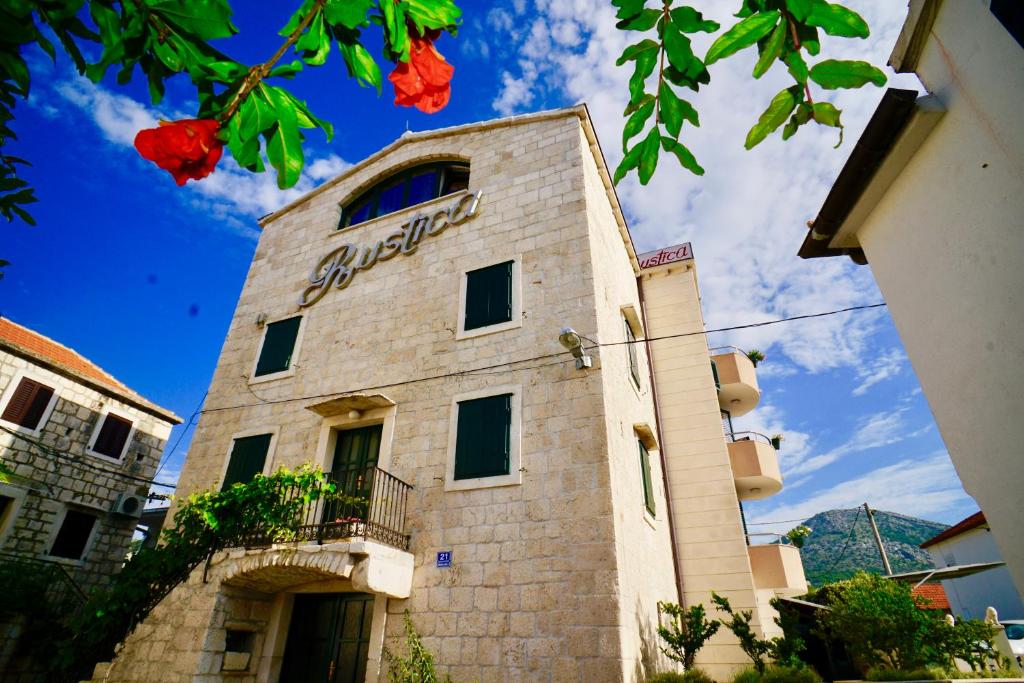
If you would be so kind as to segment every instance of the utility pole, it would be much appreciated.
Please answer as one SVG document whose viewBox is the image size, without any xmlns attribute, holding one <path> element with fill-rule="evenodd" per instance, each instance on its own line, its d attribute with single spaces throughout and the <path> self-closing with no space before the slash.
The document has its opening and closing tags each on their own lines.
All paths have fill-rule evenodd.
<svg viewBox="0 0 1024 683">
<path fill-rule="evenodd" d="M 866 512 L 868 520 L 872 530 L 876 544 L 878 548 L 885 571 L 887 576 L 891 576 L 893 573 L 887 556 L 884 547 L 880 534 L 877 527 L 873 512 L 866 501 L 863 506 Z"/>
</svg>

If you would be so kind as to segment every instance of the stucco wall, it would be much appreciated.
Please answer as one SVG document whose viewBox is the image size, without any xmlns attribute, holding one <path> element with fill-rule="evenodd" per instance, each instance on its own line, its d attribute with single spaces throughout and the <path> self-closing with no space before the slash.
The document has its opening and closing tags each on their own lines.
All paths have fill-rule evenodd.
<svg viewBox="0 0 1024 683">
<path fill-rule="evenodd" d="M 1019 589 L 1024 586 L 1024 546 L 1019 542 L 1024 506 L 1019 484 L 1024 480 L 1024 460 L 1019 455 L 1024 433 L 1020 404 L 1024 382 L 1024 270 L 1021 266 L 1024 255 L 1024 134 L 1019 117 L 1024 108 L 1024 53 L 982 0 L 943 2 L 916 69 L 929 92 L 935 95 L 948 111 L 861 227 L 858 236 L 963 484 L 983 510 Z"/>
<path fill-rule="evenodd" d="M 999 567 L 978 574 L 941 582 L 954 614 L 958 617 L 984 619 L 986 607 L 992 606 L 996 608 L 1000 619 L 1024 619 L 1024 605 L 1007 568 Z M 935 566 L 940 568 L 955 565 L 1003 561 L 991 532 L 986 528 L 980 527 L 929 547 L 928 551 Z"/>
</svg>

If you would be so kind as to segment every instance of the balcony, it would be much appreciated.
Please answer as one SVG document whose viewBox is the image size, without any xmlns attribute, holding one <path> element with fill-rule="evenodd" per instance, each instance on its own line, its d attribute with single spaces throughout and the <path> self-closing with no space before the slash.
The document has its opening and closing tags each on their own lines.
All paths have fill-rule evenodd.
<svg viewBox="0 0 1024 683">
<path fill-rule="evenodd" d="M 319 544 L 332 541 L 360 539 L 377 541 L 404 551 L 408 550 L 410 541 L 406 516 L 408 496 L 413 487 L 382 469 L 374 466 L 326 474 L 326 481 L 306 494 L 293 487 L 285 487 L 277 492 L 281 503 L 290 504 L 290 519 L 271 528 L 261 525 L 248 528 L 232 537 L 221 540 L 221 548 L 237 547 L 260 548 L 283 542 L 315 542 Z M 329 500 L 329 492 L 337 490 L 345 495 L 345 500 Z"/>
<path fill-rule="evenodd" d="M 762 545 L 748 545 L 748 553 L 756 589 L 772 589 L 778 596 L 793 597 L 806 593 L 808 589 L 799 549 L 790 544 L 783 542 L 780 536 L 777 541 Z"/>
<path fill-rule="evenodd" d="M 710 350 L 712 366 L 715 377 L 721 409 L 727 411 L 734 417 L 745 415 L 756 407 L 759 401 L 760 393 L 754 364 L 743 351 L 735 347 L 718 347 Z"/>
<path fill-rule="evenodd" d="M 737 493 L 741 500 L 757 500 L 776 494 L 783 488 L 783 480 L 780 470 L 777 451 L 767 436 L 754 432 L 739 432 L 727 435 L 729 456 Z"/>
</svg>

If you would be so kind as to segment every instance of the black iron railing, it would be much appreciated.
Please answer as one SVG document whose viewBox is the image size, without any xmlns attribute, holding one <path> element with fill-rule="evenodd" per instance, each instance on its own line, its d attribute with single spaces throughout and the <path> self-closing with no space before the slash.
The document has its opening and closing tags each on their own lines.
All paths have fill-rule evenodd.
<svg viewBox="0 0 1024 683">
<path fill-rule="evenodd" d="M 411 537 L 407 532 L 407 501 L 412 486 L 376 466 L 326 473 L 326 481 L 308 490 L 293 486 L 283 486 L 278 493 L 281 503 L 287 504 L 288 518 L 251 527 L 233 538 L 221 540 L 221 547 L 261 547 L 283 542 L 319 542 L 355 538 L 372 539 L 407 551 Z"/>
<path fill-rule="evenodd" d="M 40 597 L 60 612 L 71 613 L 86 602 L 86 595 L 61 563 L 40 558 L 0 552 L 0 576 L 5 576 L 3 581 L 10 589 L 10 582 L 27 581 L 42 587 Z"/>
</svg>

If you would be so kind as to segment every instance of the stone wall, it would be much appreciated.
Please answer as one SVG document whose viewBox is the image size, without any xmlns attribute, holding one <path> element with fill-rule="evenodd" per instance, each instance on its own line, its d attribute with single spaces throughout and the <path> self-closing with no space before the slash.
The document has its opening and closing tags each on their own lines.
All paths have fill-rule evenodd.
<svg viewBox="0 0 1024 683">
<path fill-rule="evenodd" d="M 149 489 L 148 481 L 154 474 L 170 431 L 168 422 L 5 351 L 0 351 L 0 394 L 21 370 L 56 389 L 56 403 L 37 436 L 18 431 L 15 426 L 0 422 L 0 457 L 15 471 L 10 482 L 0 486 L 0 494 L 14 498 L 16 502 L 1 522 L 0 548 L 3 552 L 60 562 L 83 589 L 100 584 L 120 568 L 136 524 L 136 519 L 110 514 L 111 508 L 119 494 L 145 495 Z M 82 561 L 64 560 L 48 556 L 65 508 L 70 507 L 98 515 L 96 528 Z M 134 421 L 135 428 L 125 455 L 120 461 L 87 454 L 86 450 L 104 408 Z"/>
</svg>

